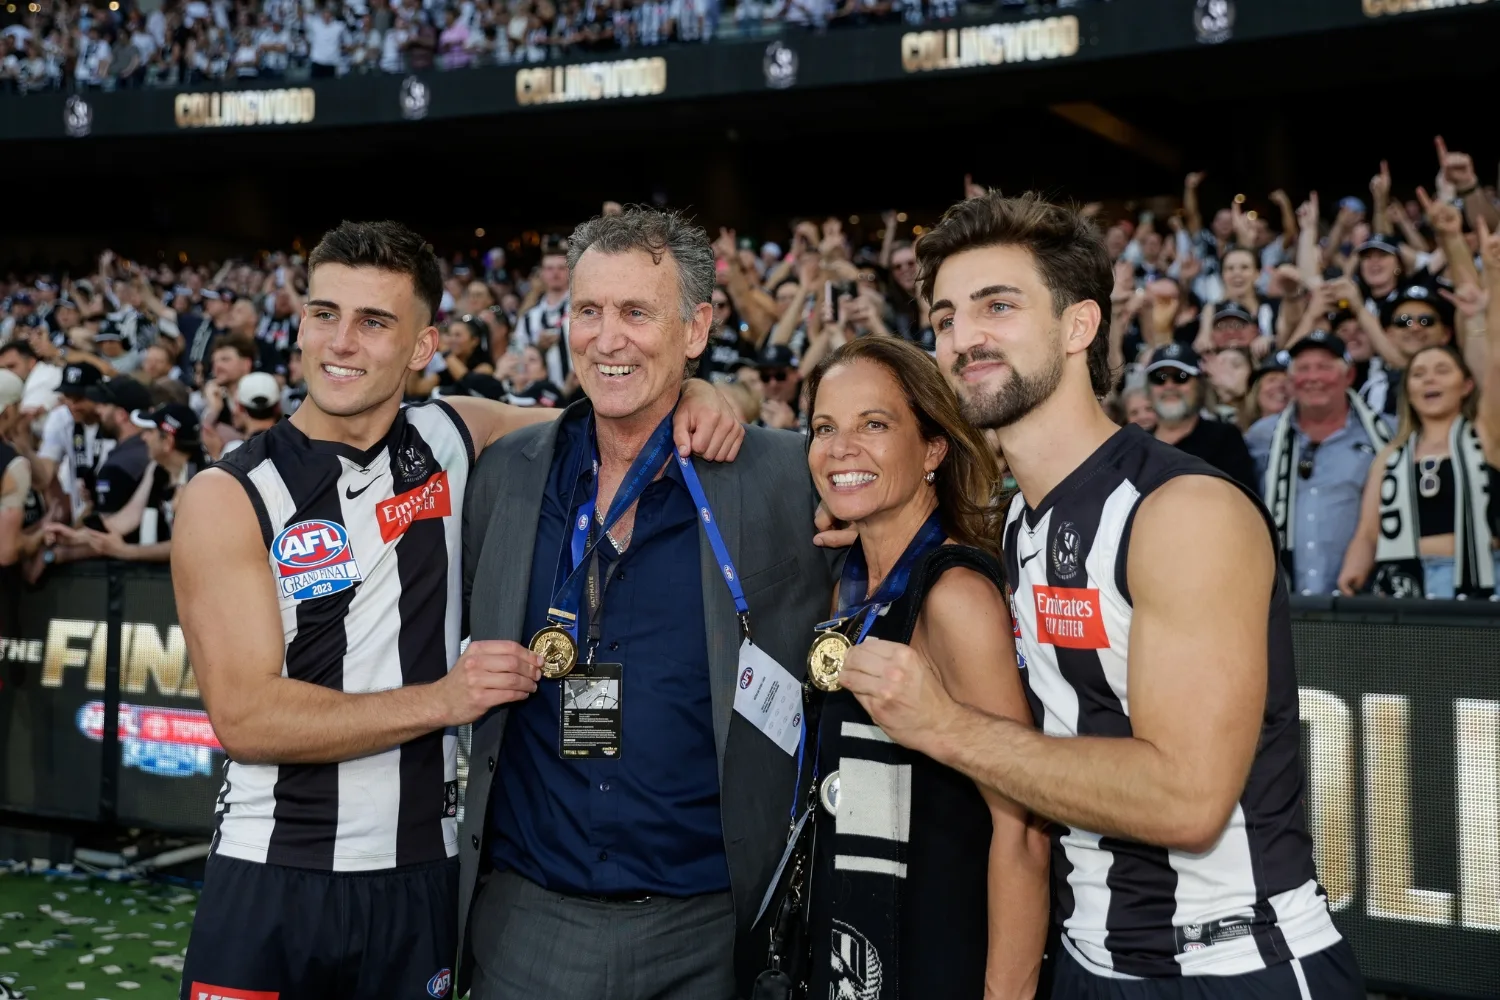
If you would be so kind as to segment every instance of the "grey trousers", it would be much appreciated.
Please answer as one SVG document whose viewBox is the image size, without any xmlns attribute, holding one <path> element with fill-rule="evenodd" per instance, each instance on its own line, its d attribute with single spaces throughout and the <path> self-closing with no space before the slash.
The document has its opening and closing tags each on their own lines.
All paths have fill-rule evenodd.
<svg viewBox="0 0 1500 1000">
<path fill-rule="evenodd" d="M 597 902 L 550 892 L 511 872 L 499 872 L 485 878 L 473 907 L 471 936 L 475 965 L 469 1000 L 732 1000 L 735 994 L 733 967 L 735 921 L 728 892 L 684 899 L 657 897 L 641 902 Z"/>
</svg>

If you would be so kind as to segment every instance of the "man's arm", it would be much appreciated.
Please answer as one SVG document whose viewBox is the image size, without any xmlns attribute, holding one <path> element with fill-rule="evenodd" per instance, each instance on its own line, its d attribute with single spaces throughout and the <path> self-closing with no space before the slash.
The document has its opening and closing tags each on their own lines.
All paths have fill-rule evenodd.
<svg viewBox="0 0 1500 1000">
<path fill-rule="evenodd" d="M 734 461 L 744 437 L 744 429 L 733 406 L 711 384 L 691 378 L 684 383 L 683 394 L 674 419 L 673 437 L 681 456 L 694 455 L 716 462 Z M 465 422 L 479 452 L 513 431 L 525 426 L 557 418 L 562 410 L 542 407 L 523 407 L 472 397 L 451 397 L 446 400 Z"/>
<path fill-rule="evenodd" d="M 25 459 L 18 459 L 10 464 L 8 468 L 0 469 L 0 567 L 13 565 L 20 556 L 21 538 L 25 499 L 30 487 L 30 465 Z"/>
<path fill-rule="evenodd" d="M 850 651 L 845 666 L 846 685 L 892 738 L 951 767 L 1041 815 L 1088 831 L 1201 854 L 1217 841 L 1244 788 L 1257 743 L 1267 684 L 1267 613 L 1276 566 L 1263 518 L 1238 488 L 1219 479 L 1193 476 L 1175 479 L 1148 496 L 1136 514 L 1127 572 L 1134 606 L 1129 659 L 1130 738 L 1052 737 L 953 700 L 942 689 L 930 664 L 907 647 L 871 639 Z M 1193 540 L 1193 559 L 1163 559 L 1161 553 L 1179 550 L 1184 537 Z"/>
<path fill-rule="evenodd" d="M 1008 608 L 996 585 L 971 569 L 958 568 L 947 571 L 929 590 L 911 645 L 931 659 L 947 692 L 958 701 L 1029 727 L 1031 716 L 1015 661 Z M 1032 821 L 1027 809 L 984 785 L 978 787 L 990 811 L 993 826 L 988 871 L 989 941 L 985 1000 L 1032 997 L 1037 985 L 1047 928 L 1049 837 Z"/>
<path fill-rule="evenodd" d="M 280 676 L 285 652 L 280 612 L 256 516 L 243 487 L 226 472 L 210 469 L 196 477 L 184 488 L 174 526 L 175 555 L 172 570 L 176 602 L 190 656 L 215 731 L 231 759 L 249 763 L 331 763 L 380 752 L 434 730 L 471 722 L 492 706 L 521 700 L 535 690 L 540 658 L 510 642 L 473 642 L 444 680 L 368 694 L 351 694 Z"/>
</svg>

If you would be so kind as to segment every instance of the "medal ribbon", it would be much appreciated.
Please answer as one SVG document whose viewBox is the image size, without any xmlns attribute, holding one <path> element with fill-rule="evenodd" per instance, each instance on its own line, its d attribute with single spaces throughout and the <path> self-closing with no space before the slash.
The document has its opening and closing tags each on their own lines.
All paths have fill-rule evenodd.
<svg viewBox="0 0 1500 1000">
<path fill-rule="evenodd" d="M 662 420 L 630 466 L 597 534 L 591 539 L 591 528 L 597 504 L 599 458 L 591 415 L 586 428 L 595 474 L 590 494 L 574 515 L 570 540 L 570 571 L 567 577 L 554 585 L 554 596 L 547 614 L 549 623 L 565 628 L 576 643 L 578 618 L 589 555 L 606 536 L 608 531 L 638 499 L 660 470 L 672 443 L 672 425 L 675 409 Z M 584 456 L 581 451 L 571 481 L 576 483 Z"/>
<path fill-rule="evenodd" d="M 839 587 L 840 617 L 815 626 L 818 631 L 835 629 L 857 617 L 861 619 L 857 634 L 851 638 L 854 644 L 861 643 L 868 634 L 881 610 L 898 600 L 906 589 L 912 569 L 923 554 L 943 543 L 944 533 L 935 510 L 909 543 L 899 559 L 873 595 L 864 598 L 868 583 L 868 568 L 861 544 L 856 543 L 846 559 Z"/>
</svg>

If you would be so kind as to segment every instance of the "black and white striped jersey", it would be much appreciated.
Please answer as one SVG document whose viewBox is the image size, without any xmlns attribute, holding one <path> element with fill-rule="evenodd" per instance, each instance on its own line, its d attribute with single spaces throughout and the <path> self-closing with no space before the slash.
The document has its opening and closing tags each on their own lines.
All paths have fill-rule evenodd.
<svg viewBox="0 0 1500 1000">
<path fill-rule="evenodd" d="M 459 655 L 461 634 L 461 507 L 474 449 L 465 425 L 446 402 L 434 401 L 402 409 L 384 440 L 364 452 L 343 444 L 309 439 L 288 420 L 251 439 L 218 465 L 238 478 L 251 497 L 268 551 L 268 570 L 277 589 L 285 641 L 284 676 L 350 693 L 374 692 L 435 681 L 444 677 Z M 252 765 L 229 760 L 218 804 L 213 851 L 245 860 L 324 870 L 378 870 L 440 860 L 457 854 L 456 732 L 431 733 L 384 752 L 335 764 Z"/>
<path fill-rule="evenodd" d="M 1242 796 L 1218 842 L 1206 853 L 1192 854 L 1061 826 L 1053 832 L 1052 874 L 1055 918 L 1062 926 L 1065 946 L 1086 968 L 1101 975 L 1151 978 L 1184 975 L 1237 975 L 1310 955 L 1340 941 L 1316 875 L 1304 813 L 1298 700 L 1286 589 L 1278 579 L 1270 611 L 1267 700 L 1257 753 Z M 1127 666 L 1133 612 L 1125 575 L 1132 520 L 1143 497 L 1179 475 L 1228 476 L 1133 426 L 1116 433 L 1033 509 L 1019 493 L 1011 503 L 1003 539 L 1018 658 L 1037 725 L 1050 736 L 1130 737 L 1132 733 Z M 1189 547 L 1160 557 L 1193 559 Z"/>
</svg>

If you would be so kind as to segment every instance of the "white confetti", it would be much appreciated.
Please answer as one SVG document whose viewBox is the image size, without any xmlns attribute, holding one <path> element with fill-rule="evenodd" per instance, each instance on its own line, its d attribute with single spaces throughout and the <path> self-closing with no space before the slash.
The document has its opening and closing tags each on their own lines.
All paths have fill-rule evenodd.
<svg viewBox="0 0 1500 1000">
<path fill-rule="evenodd" d="M 25 913 L 13 911 L 0 914 L 0 917 L 9 920 L 20 920 L 25 918 Z"/>
<path fill-rule="evenodd" d="M 143 932 L 131 932 L 124 935 L 125 938 L 135 940 L 143 940 L 150 936 Z"/>
<path fill-rule="evenodd" d="M 127 980 L 119 982 L 116 984 L 118 988 L 129 990 L 133 990 L 138 989 L 140 984 Z"/>
<path fill-rule="evenodd" d="M 121 939 L 124 935 L 117 932 L 110 933 L 106 933 L 101 935 L 102 940 L 110 941 Z"/>
<path fill-rule="evenodd" d="M 164 948 L 173 948 L 177 947 L 175 941 L 163 940 L 156 940 L 151 942 L 153 947 Z"/>
<path fill-rule="evenodd" d="M 181 893 L 171 898 L 170 903 L 177 905 L 193 902 L 196 897 L 191 893 Z"/>
<path fill-rule="evenodd" d="M 79 956 L 78 961 L 81 964 L 91 964 L 95 961 L 96 955 L 90 953 Z"/>
<path fill-rule="evenodd" d="M 116 975 L 123 971 L 122 967 L 115 965 L 107 965 L 102 968 L 102 972 L 107 975 Z"/>
<path fill-rule="evenodd" d="M 150 926 L 151 926 L 155 929 L 166 929 L 166 923 L 153 922 Z"/>
<path fill-rule="evenodd" d="M 111 953 L 114 949 L 112 945 L 103 945 L 94 948 L 93 951 L 95 954 L 106 955 Z"/>
<path fill-rule="evenodd" d="M 185 921 L 178 921 L 173 926 L 174 929 L 182 929 L 188 926 Z"/>
<path fill-rule="evenodd" d="M 86 988 L 86 983 L 81 981 L 71 982 L 66 983 L 66 988 L 70 990 L 82 990 Z"/>
<path fill-rule="evenodd" d="M 150 964 L 181 973 L 185 963 L 183 957 L 175 955 L 161 955 L 150 958 Z"/>
<path fill-rule="evenodd" d="M 28 940 L 14 942 L 17 949 L 29 950 L 38 946 L 36 944 Z"/>
<path fill-rule="evenodd" d="M 12 952 L 8 947 L 0 946 L 0 955 L 8 955 Z"/>
<path fill-rule="evenodd" d="M 53 897 L 58 900 L 64 902 L 68 901 L 68 895 L 63 892 L 54 892 Z"/>
</svg>

